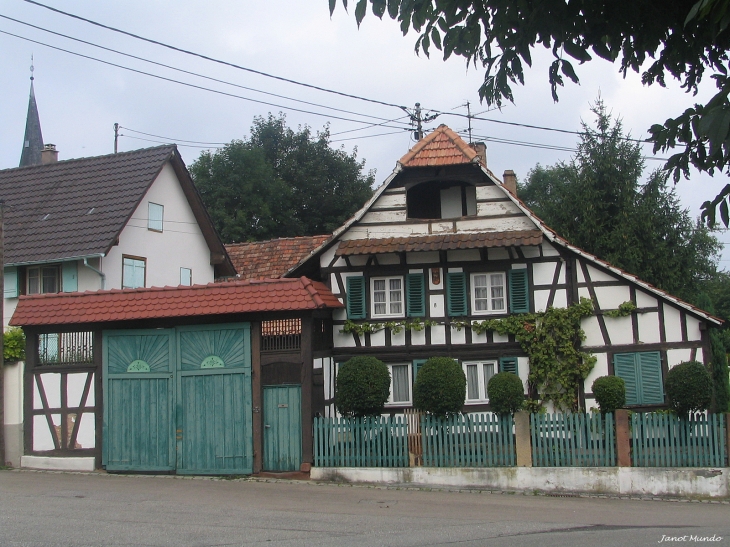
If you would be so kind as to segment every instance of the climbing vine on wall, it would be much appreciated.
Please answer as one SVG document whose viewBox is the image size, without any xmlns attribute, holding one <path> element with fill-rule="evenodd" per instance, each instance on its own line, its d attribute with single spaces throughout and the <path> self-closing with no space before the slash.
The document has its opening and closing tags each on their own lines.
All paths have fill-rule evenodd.
<svg viewBox="0 0 730 547">
<path fill-rule="evenodd" d="M 397 321 L 379 322 L 360 322 L 356 323 L 347 319 L 340 332 L 346 334 L 357 334 L 361 336 L 367 333 L 374 333 L 384 329 L 390 329 L 393 334 L 397 334 L 405 330 L 422 331 L 427 327 L 435 326 L 437 322 L 430 320 L 410 319 Z"/>
<path fill-rule="evenodd" d="M 512 334 L 530 359 L 530 368 L 528 382 L 532 391 L 536 391 L 543 402 L 551 402 L 560 410 L 578 410 L 580 403 L 579 394 L 580 386 L 595 365 L 596 357 L 579 349 L 586 334 L 581 327 L 581 319 L 593 314 L 593 305 L 590 299 L 581 298 L 579 302 L 567 308 L 548 308 L 545 312 L 513 315 L 500 319 L 489 319 L 481 321 L 460 321 L 452 322 L 452 326 L 458 329 L 469 327 L 475 333 L 482 334 L 488 331 L 493 331 L 503 335 Z"/>
</svg>

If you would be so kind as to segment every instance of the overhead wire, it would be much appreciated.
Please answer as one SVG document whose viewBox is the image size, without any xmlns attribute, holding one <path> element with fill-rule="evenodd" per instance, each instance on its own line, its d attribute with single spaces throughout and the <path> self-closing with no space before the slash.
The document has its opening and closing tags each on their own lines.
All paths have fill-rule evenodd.
<svg viewBox="0 0 730 547">
<path fill-rule="evenodd" d="M 171 45 L 160 41 L 148 38 L 86 18 L 43 4 L 34 0 L 25 0 L 26 2 L 62 15 L 82 21 L 107 30 L 121 34 L 175 51 L 216 63 L 270 78 L 332 94 L 349 98 L 401 109 L 405 110 L 406 107 L 395 104 L 346 93 L 318 86 L 279 76 L 226 61 L 188 50 Z"/>
</svg>

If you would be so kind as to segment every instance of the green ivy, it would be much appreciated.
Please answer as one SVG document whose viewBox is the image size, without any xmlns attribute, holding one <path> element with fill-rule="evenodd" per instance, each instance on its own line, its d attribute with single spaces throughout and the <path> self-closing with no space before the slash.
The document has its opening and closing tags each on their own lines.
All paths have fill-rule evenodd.
<svg viewBox="0 0 730 547">
<path fill-rule="evenodd" d="M 459 330 L 467 327 L 477 334 L 493 331 L 503 335 L 513 335 L 530 360 L 530 371 L 528 377 L 528 383 L 539 395 L 541 399 L 540 406 L 549 400 L 560 410 L 579 410 L 579 388 L 596 363 L 596 357 L 580 350 L 581 343 L 585 340 L 585 333 L 581 327 L 581 319 L 593 314 L 593 305 L 590 299 L 581 298 L 579 302 L 567 308 L 549 308 L 544 312 L 512 315 L 501 319 L 489 319 L 481 321 L 455 321 L 450 324 Z M 529 402 L 528 406 L 537 407 L 536 402 Z"/>
<path fill-rule="evenodd" d="M 12 327 L 5 331 L 3 337 L 4 361 L 17 361 L 25 359 L 25 336 L 23 330 L 17 327 Z"/>
<path fill-rule="evenodd" d="M 361 336 L 367 333 L 371 334 L 387 328 L 394 334 L 398 334 L 404 330 L 422 331 L 427 327 L 432 327 L 438 324 L 434 321 L 430 320 L 412 319 L 405 319 L 407 320 L 380 322 L 362 322 L 356 323 L 347 319 L 340 332 L 344 334 L 349 334 L 354 333 Z"/>
<path fill-rule="evenodd" d="M 608 317 L 614 318 L 618 318 L 630 316 L 638 307 L 631 301 L 626 301 L 619 305 L 617 309 L 604 311 L 604 315 Z"/>
</svg>

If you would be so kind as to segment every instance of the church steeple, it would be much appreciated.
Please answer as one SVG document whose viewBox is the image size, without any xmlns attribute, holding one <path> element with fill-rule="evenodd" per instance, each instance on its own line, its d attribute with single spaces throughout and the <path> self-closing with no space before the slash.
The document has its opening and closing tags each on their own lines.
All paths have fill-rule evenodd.
<svg viewBox="0 0 730 547">
<path fill-rule="evenodd" d="M 34 79 L 33 74 L 34 67 L 31 63 L 31 81 L 29 102 L 27 114 L 25 133 L 21 157 L 19 167 L 41 164 L 41 154 L 44 146 L 39 117 L 34 91 L 33 82 Z"/>
</svg>

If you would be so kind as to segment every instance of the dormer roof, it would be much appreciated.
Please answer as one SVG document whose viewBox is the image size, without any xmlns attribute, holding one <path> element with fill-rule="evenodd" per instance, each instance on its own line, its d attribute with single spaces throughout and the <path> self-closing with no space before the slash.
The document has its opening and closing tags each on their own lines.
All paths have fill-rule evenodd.
<svg viewBox="0 0 730 547">
<path fill-rule="evenodd" d="M 479 157 L 476 151 L 470 146 L 455 132 L 442 123 L 438 128 L 422 139 L 415 145 L 398 162 L 403 167 L 429 167 L 475 163 L 479 162 Z"/>
</svg>

